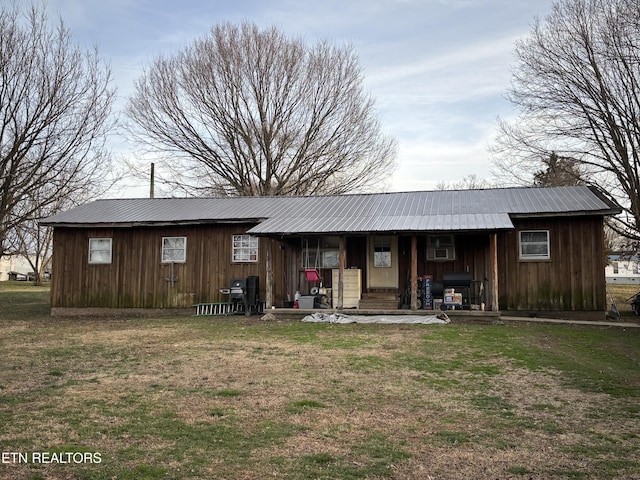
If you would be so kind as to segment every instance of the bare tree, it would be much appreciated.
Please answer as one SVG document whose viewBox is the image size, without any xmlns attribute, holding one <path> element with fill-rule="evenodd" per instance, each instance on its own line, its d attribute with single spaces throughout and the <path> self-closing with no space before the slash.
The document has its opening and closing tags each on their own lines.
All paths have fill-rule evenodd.
<svg viewBox="0 0 640 480">
<path fill-rule="evenodd" d="M 26 259 L 35 275 L 35 284 L 39 285 L 44 277 L 44 272 L 50 265 L 52 253 L 53 228 L 40 228 L 37 219 L 32 217 L 22 222 L 15 228 L 8 232 L 8 236 L 5 240 L 9 251 Z M 45 209 L 42 216 L 47 216 L 47 210 Z"/>
<path fill-rule="evenodd" d="M 499 139 L 494 149 L 496 173 L 504 182 L 531 184 L 535 173 L 545 169 L 544 161 L 555 151 L 560 158 L 571 159 L 585 180 L 614 196 L 625 209 L 625 215 L 616 219 L 614 227 L 629 237 L 640 241 L 640 8 L 637 0 L 558 0 L 545 22 L 536 20 L 528 37 L 517 43 L 515 51 L 517 61 L 508 98 L 520 110 L 520 116 L 514 122 L 501 122 Z"/>
<path fill-rule="evenodd" d="M 493 188 L 497 188 L 498 184 L 482 178 L 478 178 L 476 174 L 472 174 L 462 178 L 462 180 L 448 183 L 446 182 L 440 182 L 435 186 L 436 190 L 475 190 Z"/>
<path fill-rule="evenodd" d="M 552 152 L 548 159 L 542 162 L 544 167 L 533 175 L 533 182 L 534 186 L 572 186 L 583 185 L 586 183 L 582 177 L 582 173 L 578 164 L 573 158 L 559 157 L 556 152 Z"/>
<path fill-rule="evenodd" d="M 31 192 L 23 198 L 19 208 L 33 213 L 24 216 L 23 221 L 8 232 L 5 241 L 5 245 L 11 253 L 19 255 L 26 259 L 30 265 L 35 275 L 35 283 L 39 285 L 44 277 L 44 271 L 50 268 L 53 249 L 53 228 L 40 226 L 38 220 L 50 216 L 77 205 L 88 199 L 75 191 L 75 195 L 60 196 L 51 202 L 45 202 L 41 200 L 42 197 L 46 198 L 50 196 L 45 187 Z"/>
<path fill-rule="evenodd" d="M 276 27 L 260 31 L 256 25 L 246 22 L 237 27 L 231 24 L 217 25 L 206 35 L 175 56 L 156 59 L 136 83 L 136 91 L 130 100 L 128 108 L 132 133 L 156 154 L 163 154 L 169 159 L 163 166 L 170 171 L 169 182 L 176 188 L 184 188 L 191 192 L 228 195 L 286 195 L 348 192 L 382 184 L 391 176 L 395 154 L 395 142 L 381 133 L 372 98 L 363 92 L 361 67 L 351 48 L 338 48 L 322 42 L 310 48 L 300 40 L 286 38 Z"/>
<path fill-rule="evenodd" d="M 68 197 L 99 189 L 110 172 L 110 160 L 103 149 L 106 134 L 111 126 L 110 114 L 115 92 L 109 88 L 111 70 L 102 64 L 95 49 L 85 52 L 73 44 L 70 33 L 60 19 L 56 28 L 49 28 L 44 8 L 34 6 L 23 16 L 16 7 L 0 9 L 0 253 L 9 233 L 26 221 L 34 218 L 38 210 Z"/>
</svg>

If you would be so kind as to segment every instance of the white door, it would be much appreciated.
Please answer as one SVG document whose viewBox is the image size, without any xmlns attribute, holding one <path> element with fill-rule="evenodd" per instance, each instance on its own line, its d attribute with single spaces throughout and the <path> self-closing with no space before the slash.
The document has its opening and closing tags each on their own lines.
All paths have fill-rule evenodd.
<svg viewBox="0 0 640 480">
<path fill-rule="evenodd" d="M 398 240 L 396 236 L 370 236 L 368 246 L 368 288 L 398 288 Z"/>
</svg>

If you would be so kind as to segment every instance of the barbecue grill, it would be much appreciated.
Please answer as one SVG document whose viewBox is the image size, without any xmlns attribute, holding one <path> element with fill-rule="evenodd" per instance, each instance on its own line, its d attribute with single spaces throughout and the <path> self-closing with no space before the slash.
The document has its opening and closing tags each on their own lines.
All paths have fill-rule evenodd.
<svg viewBox="0 0 640 480">
<path fill-rule="evenodd" d="M 466 272 L 449 272 L 443 274 L 442 278 L 443 288 L 469 288 L 472 281 L 472 277 L 470 273 Z"/>
<path fill-rule="evenodd" d="M 258 314 L 260 310 L 259 289 L 259 276 L 248 276 L 250 277 L 232 279 L 229 291 L 230 302 L 232 302 L 234 306 L 233 311 L 237 313 L 244 312 L 247 317 L 254 312 Z"/>
<path fill-rule="evenodd" d="M 454 289 L 461 292 L 462 296 L 462 301 L 459 303 L 455 302 L 444 302 L 445 307 L 449 303 L 450 306 L 458 306 L 462 308 L 469 308 L 470 304 L 470 289 L 472 281 L 472 277 L 470 273 L 466 272 L 449 272 L 443 274 L 442 281 L 443 289 Z"/>
</svg>

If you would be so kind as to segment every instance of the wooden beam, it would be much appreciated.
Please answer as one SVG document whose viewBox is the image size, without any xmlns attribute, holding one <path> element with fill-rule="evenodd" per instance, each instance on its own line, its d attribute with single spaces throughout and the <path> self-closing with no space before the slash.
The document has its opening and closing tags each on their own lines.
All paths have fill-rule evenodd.
<svg viewBox="0 0 640 480">
<path fill-rule="evenodd" d="M 345 243 L 345 239 L 344 235 L 340 235 L 339 240 L 339 261 L 338 284 L 338 294 L 337 305 L 334 307 L 337 309 L 342 309 L 344 304 L 343 300 L 344 294 L 344 272 L 346 260 Z"/>
<path fill-rule="evenodd" d="M 411 310 L 417 310 L 417 297 L 418 299 L 417 290 L 417 237 L 415 233 L 411 237 L 411 260 L 410 258 L 411 265 L 410 269 L 411 283 L 411 293 L 410 306 Z"/>
<path fill-rule="evenodd" d="M 490 250 L 491 272 L 491 301 L 490 303 L 492 311 L 499 311 L 499 307 L 498 276 L 498 257 L 497 253 L 498 249 L 497 244 L 497 233 L 492 233 L 490 236 Z"/>
<path fill-rule="evenodd" d="M 272 257 L 271 251 L 272 243 L 271 239 L 267 238 L 266 241 L 266 258 L 265 263 L 266 271 L 265 294 L 266 298 L 265 299 L 266 309 L 271 309 L 273 305 L 272 291 L 273 281 Z"/>
</svg>

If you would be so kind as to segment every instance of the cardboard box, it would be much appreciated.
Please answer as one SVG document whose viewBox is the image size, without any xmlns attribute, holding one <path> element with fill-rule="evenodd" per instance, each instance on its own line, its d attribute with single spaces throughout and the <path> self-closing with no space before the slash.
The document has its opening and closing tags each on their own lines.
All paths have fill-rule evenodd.
<svg viewBox="0 0 640 480">
<path fill-rule="evenodd" d="M 460 293 L 455 293 L 451 295 L 445 295 L 444 298 L 444 303 L 447 304 L 454 304 L 461 305 L 462 303 L 462 294 Z"/>
</svg>

